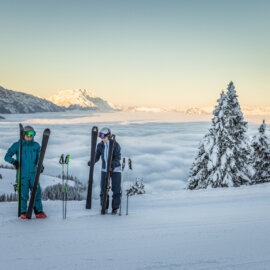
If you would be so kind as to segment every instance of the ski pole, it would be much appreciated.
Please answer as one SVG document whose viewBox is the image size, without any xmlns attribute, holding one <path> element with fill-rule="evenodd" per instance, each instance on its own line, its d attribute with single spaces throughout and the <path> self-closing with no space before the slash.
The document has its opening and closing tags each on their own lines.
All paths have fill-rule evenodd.
<svg viewBox="0 0 270 270">
<path fill-rule="evenodd" d="M 65 164 L 67 164 L 67 175 L 65 187 L 65 195 L 66 193 L 65 200 L 65 220 L 66 218 L 67 207 L 68 193 L 68 177 L 69 161 L 70 155 L 67 155 L 65 159 Z"/>
<path fill-rule="evenodd" d="M 60 158 L 59 162 L 62 166 L 62 195 L 63 193 L 62 200 L 62 216 L 64 220 L 64 196 L 65 198 L 64 191 L 64 154 L 62 154 Z"/>
<path fill-rule="evenodd" d="M 129 169 L 128 174 L 128 183 L 130 180 L 130 170 L 132 170 L 132 161 L 130 157 L 128 160 L 128 165 Z M 126 215 L 128 215 L 128 200 L 129 196 L 127 193 L 127 200 L 126 211 Z"/>
<path fill-rule="evenodd" d="M 121 199 L 120 203 L 119 216 L 121 216 L 121 214 L 122 206 L 121 208 L 122 202 L 122 196 L 123 188 L 124 176 L 125 162 L 125 158 L 123 158 L 122 165 L 122 175 L 121 190 Z"/>
<path fill-rule="evenodd" d="M 127 198 L 126 209 L 126 215 L 128 215 L 128 200 L 129 196 L 127 194 Z"/>
</svg>

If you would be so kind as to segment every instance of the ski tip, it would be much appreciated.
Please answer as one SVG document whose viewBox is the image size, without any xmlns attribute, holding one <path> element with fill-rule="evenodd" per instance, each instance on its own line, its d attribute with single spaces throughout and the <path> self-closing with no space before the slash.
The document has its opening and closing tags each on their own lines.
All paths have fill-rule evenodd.
<svg viewBox="0 0 270 270">
<path fill-rule="evenodd" d="M 46 128 L 44 131 L 44 135 L 50 135 L 50 131 L 51 132 L 49 128 Z"/>
<path fill-rule="evenodd" d="M 97 126 L 93 126 L 92 129 L 93 132 L 98 132 L 98 127 Z"/>
</svg>

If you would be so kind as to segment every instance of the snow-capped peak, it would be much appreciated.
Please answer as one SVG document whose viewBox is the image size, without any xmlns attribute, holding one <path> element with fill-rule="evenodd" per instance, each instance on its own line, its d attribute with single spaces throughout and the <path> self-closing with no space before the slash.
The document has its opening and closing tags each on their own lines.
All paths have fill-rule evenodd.
<svg viewBox="0 0 270 270">
<path fill-rule="evenodd" d="M 47 99 L 59 106 L 63 106 L 69 109 L 90 109 L 106 111 L 114 109 L 108 104 L 108 102 L 96 96 L 92 91 L 85 89 L 77 89 L 75 90 L 65 90 L 57 92 L 57 93 L 49 98 Z"/>
</svg>

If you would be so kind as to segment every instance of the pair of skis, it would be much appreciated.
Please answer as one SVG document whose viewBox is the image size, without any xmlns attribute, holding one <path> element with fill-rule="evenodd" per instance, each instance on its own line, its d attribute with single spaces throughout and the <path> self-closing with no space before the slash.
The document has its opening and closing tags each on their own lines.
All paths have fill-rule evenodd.
<svg viewBox="0 0 270 270">
<path fill-rule="evenodd" d="M 68 177 L 69 161 L 70 155 L 66 155 L 66 158 L 63 153 L 60 158 L 59 162 L 62 166 L 62 194 L 63 192 L 62 201 L 62 213 L 63 219 L 66 219 L 67 208 L 68 192 Z M 66 182 L 65 179 L 65 174 L 64 169 L 65 165 L 67 165 L 66 168 L 67 172 L 66 177 Z"/>
<path fill-rule="evenodd" d="M 102 205 L 101 214 L 104 215 L 106 214 L 106 209 L 108 204 L 107 199 L 108 201 L 108 195 L 110 188 L 110 181 L 112 170 L 111 163 L 112 165 L 112 159 L 114 146 L 115 140 L 115 135 L 111 135 L 110 139 L 109 140 L 109 146 L 108 159 L 107 166 L 106 179 L 104 184 L 104 188 Z"/>
<path fill-rule="evenodd" d="M 33 186 L 29 203 L 27 211 L 26 216 L 27 219 L 31 219 L 35 200 L 37 190 L 41 171 L 48 142 L 50 134 L 50 129 L 44 129 L 41 147 L 38 163 L 37 165 L 35 178 Z M 19 153 L 19 157 L 18 178 L 18 215 L 20 218 L 21 212 L 21 178 L 22 158 L 22 153 L 23 135 L 24 133 L 22 124 L 19 124 L 20 132 Z"/>
<path fill-rule="evenodd" d="M 98 132 L 98 127 L 94 126 L 92 129 L 91 140 L 91 144 L 90 165 L 89 178 L 88 185 L 88 189 L 86 203 L 86 209 L 91 209 L 92 205 L 92 193 L 93 179 L 95 160 L 95 155 L 97 142 Z M 107 166 L 107 170 L 105 183 L 103 188 L 104 188 L 102 205 L 101 214 L 104 215 L 106 214 L 107 198 L 108 193 L 110 188 L 110 180 L 112 171 L 111 167 L 112 161 L 113 152 L 115 140 L 115 135 L 111 135 L 109 139 L 109 148 Z"/>
</svg>

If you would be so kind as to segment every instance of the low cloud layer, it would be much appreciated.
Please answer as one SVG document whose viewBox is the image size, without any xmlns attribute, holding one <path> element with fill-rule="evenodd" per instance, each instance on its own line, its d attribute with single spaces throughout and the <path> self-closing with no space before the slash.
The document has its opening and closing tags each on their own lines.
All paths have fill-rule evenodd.
<svg viewBox="0 0 270 270">
<path fill-rule="evenodd" d="M 177 123 L 155 123 L 129 124 L 123 125 L 110 122 L 94 123 L 101 128 L 105 126 L 111 128 L 122 148 L 122 157 L 130 157 L 133 162 L 133 171 L 129 172 L 126 169 L 123 176 L 125 182 L 129 179 L 132 183 L 136 177 L 142 177 L 149 192 L 155 192 L 175 190 L 185 188 L 191 166 L 198 149 L 199 142 L 210 127 L 210 123 L 205 122 Z M 61 169 L 59 161 L 61 153 L 70 154 L 70 173 L 79 178 L 82 182 L 87 183 L 88 179 L 89 169 L 87 162 L 90 158 L 90 150 L 91 130 L 92 124 L 75 124 L 66 125 L 60 124 L 47 125 L 41 124 L 33 124 L 37 132 L 36 140 L 40 142 L 43 129 L 47 127 L 51 128 L 51 136 L 48 147 L 44 164 L 45 168 L 45 174 L 55 176 L 61 173 Z M 4 159 L 4 155 L 9 146 L 18 139 L 18 124 L 10 122 L 0 126 L 0 163 L 5 164 Z M 101 161 L 95 166 L 95 178 L 94 187 L 95 197 L 98 197 L 99 187 L 100 171 Z M 257 126 L 251 125 L 249 128 L 249 135 L 255 134 Z"/>
</svg>

